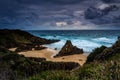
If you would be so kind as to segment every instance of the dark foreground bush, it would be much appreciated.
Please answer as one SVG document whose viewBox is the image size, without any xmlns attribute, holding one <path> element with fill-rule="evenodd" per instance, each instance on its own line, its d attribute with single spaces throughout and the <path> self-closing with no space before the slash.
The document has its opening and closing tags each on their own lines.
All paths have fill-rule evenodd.
<svg viewBox="0 0 120 80">
<path fill-rule="evenodd" d="M 73 74 L 68 71 L 61 71 L 57 70 L 55 71 L 47 71 L 43 72 L 40 74 L 30 77 L 29 78 L 28 80 L 79 80 L 79 77 L 77 75 Z"/>
<path fill-rule="evenodd" d="M 84 65 L 84 67 L 80 69 L 80 73 L 79 76 L 80 80 L 120 80 L 120 65 L 119 61 L 107 61 L 103 63 L 95 62 L 97 63 L 92 63 Z"/>
</svg>

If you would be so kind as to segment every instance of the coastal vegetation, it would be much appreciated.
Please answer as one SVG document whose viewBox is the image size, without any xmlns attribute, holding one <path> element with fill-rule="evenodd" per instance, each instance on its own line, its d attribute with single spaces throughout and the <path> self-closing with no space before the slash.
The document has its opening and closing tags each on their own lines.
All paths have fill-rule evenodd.
<svg viewBox="0 0 120 80">
<path fill-rule="evenodd" d="M 50 72 L 52 71 L 47 71 L 44 73 L 44 72 L 36 76 L 31 77 L 28 79 L 33 80 L 48 80 L 45 78 L 48 77 L 49 79 L 50 80 L 119 80 L 120 78 L 120 49 L 118 49 L 120 46 L 120 40 L 118 40 L 112 47 L 108 48 L 104 46 L 102 46 L 93 50 L 88 57 L 87 61 L 86 62 L 83 66 L 78 69 L 70 71 L 63 71 L 65 72 L 61 71 L 55 71 Z M 40 75 L 44 75 L 45 74 L 46 77 L 44 77 Z M 58 72 L 58 74 L 53 74 L 56 73 L 57 73 Z M 113 49 L 112 51 L 110 50 Z M 107 49 L 107 53 L 106 51 Z M 71 77 L 72 75 L 72 79 Z"/>
<path fill-rule="evenodd" d="M 20 49 L 21 46 L 26 46 L 30 47 L 32 44 L 32 48 L 36 47 L 33 45 L 38 45 L 52 43 L 57 41 L 59 40 L 48 40 L 43 38 L 39 38 L 32 35 L 27 32 L 18 30 L 0 30 L 0 79 L 3 80 L 120 80 L 120 40 L 118 39 L 115 44 L 112 45 L 114 46 L 108 47 L 102 46 L 93 50 L 88 57 L 86 63 L 82 66 L 81 67 L 78 63 L 72 62 L 55 62 L 47 61 L 45 60 L 47 59 L 43 58 L 25 57 L 25 56 L 18 54 L 17 55 L 17 51 L 15 52 L 9 51 L 8 48 L 17 47 Z"/>
</svg>

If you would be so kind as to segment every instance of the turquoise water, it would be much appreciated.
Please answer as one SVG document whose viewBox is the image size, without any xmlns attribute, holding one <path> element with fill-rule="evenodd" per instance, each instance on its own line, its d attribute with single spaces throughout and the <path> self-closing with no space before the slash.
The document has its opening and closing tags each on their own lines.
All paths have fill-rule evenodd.
<svg viewBox="0 0 120 80">
<path fill-rule="evenodd" d="M 27 31 L 30 33 L 36 36 L 45 38 L 50 39 L 57 39 L 61 40 L 59 42 L 47 45 L 44 45 L 50 48 L 54 48 L 52 49 L 57 48 L 59 50 L 61 49 L 64 44 L 65 44 L 66 40 L 71 40 L 73 45 L 74 45 L 80 48 L 83 48 L 84 52 L 88 53 L 90 52 L 97 47 L 99 47 L 103 45 L 108 46 L 106 47 L 110 47 L 113 43 L 114 44 L 117 39 L 118 36 L 120 36 L 120 30 L 40 30 L 42 31 L 36 30 L 32 30 L 34 31 Z"/>
</svg>

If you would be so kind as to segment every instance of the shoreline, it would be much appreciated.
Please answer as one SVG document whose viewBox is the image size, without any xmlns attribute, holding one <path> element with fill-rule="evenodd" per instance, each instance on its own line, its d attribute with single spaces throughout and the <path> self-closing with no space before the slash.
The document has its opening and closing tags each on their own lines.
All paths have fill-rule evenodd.
<svg viewBox="0 0 120 80">
<path fill-rule="evenodd" d="M 24 55 L 26 57 L 31 57 L 44 58 L 47 60 L 45 61 L 59 62 L 74 62 L 78 63 L 82 66 L 86 61 L 88 55 L 86 55 L 86 53 L 81 54 L 77 54 L 65 56 L 54 58 L 53 56 L 57 54 L 59 51 L 53 49 L 47 48 L 46 49 L 40 50 L 34 50 L 22 52 L 20 52 L 17 54 Z M 8 50 L 14 51 L 15 49 L 16 48 L 12 48 Z"/>
</svg>

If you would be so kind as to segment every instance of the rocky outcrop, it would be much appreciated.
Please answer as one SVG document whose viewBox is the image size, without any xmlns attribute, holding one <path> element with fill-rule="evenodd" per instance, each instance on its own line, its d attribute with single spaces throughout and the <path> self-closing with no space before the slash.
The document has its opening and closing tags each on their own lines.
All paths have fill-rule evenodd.
<svg viewBox="0 0 120 80">
<path fill-rule="evenodd" d="M 107 48 L 103 50 L 103 52 L 96 56 L 94 60 L 100 60 L 98 61 L 102 60 L 105 60 L 110 57 L 113 56 L 114 53 L 114 49 L 110 48 Z"/>
<path fill-rule="evenodd" d="M 18 47 L 15 51 L 16 52 L 20 52 L 33 50 L 41 50 L 46 48 L 48 48 L 40 45 L 32 45 L 28 44 L 30 45 L 22 45 Z"/>
<path fill-rule="evenodd" d="M 108 48 L 103 46 L 99 48 L 96 48 L 88 57 L 86 62 L 89 63 L 87 62 L 99 61 L 108 60 L 115 55 L 120 54 L 120 42 L 119 38 L 117 42 L 116 40 L 116 42 L 113 46 Z"/>
<path fill-rule="evenodd" d="M 104 49 L 102 53 L 97 56 L 96 56 L 95 60 L 106 60 L 113 56 L 113 55 L 120 54 L 120 42 L 119 38 L 117 42 L 116 40 L 116 42 L 112 47 L 108 48 L 105 49 L 105 51 Z"/>
<path fill-rule="evenodd" d="M 94 60 L 98 58 L 95 57 L 99 55 L 107 48 L 106 46 L 102 46 L 100 47 L 95 49 L 88 55 L 86 63 L 92 62 L 96 61 Z"/>
<path fill-rule="evenodd" d="M 78 54 L 82 54 L 83 53 L 83 49 L 80 49 L 75 46 L 73 46 L 70 40 L 67 40 L 65 44 L 59 53 L 55 56 L 54 57 L 66 56 L 69 55 Z"/>
</svg>

